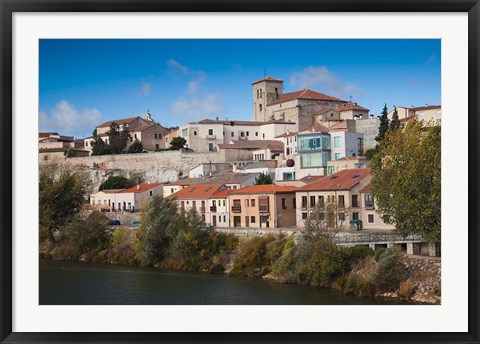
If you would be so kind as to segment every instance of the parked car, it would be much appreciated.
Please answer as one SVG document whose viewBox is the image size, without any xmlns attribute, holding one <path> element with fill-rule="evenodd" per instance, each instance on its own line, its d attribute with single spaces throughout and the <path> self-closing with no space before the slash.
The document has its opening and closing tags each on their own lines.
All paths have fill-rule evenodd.
<svg viewBox="0 0 480 344">
<path fill-rule="evenodd" d="M 118 220 L 112 220 L 107 224 L 110 226 L 117 226 L 121 225 L 121 222 Z"/>
<path fill-rule="evenodd" d="M 133 227 L 139 227 L 141 223 L 139 222 L 141 221 L 134 221 L 132 224 Z"/>
</svg>

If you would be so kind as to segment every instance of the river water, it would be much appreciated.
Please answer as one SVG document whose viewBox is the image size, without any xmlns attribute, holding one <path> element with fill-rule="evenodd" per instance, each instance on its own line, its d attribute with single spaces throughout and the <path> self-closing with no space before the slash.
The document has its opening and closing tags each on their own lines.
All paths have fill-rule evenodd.
<svg viewBox="0 0 480 344">
<path fill-rule="evenodd" d="M 397 300 L 352 297 L 337 293 L 329 289 L 277 283 L 270 281 L 201 273 L 170 271 L 163 271 L 158 269 L 75 262 L 62 262 L 46 260 L 40 260 L 40 305 L 47 305 L 318 305 L 341 304 L 345 305 L 364 304 L 402 304 Z"/>
</svg>

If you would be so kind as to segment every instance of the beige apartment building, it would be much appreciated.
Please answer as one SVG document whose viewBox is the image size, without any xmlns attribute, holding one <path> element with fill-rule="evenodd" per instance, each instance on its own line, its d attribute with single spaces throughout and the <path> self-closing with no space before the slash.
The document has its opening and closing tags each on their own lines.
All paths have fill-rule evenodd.
<svg viewBox="0 0 480 344">
<path fill-rule="evenodd" d="M 334 204 L 335 208 L 335 218 L 330 226 L 342 230 L 349 230 L 351 227 L 350 220 L 361 220 L 361 195 L 360 190 L 369 184 L 371 178 L 370 173 L 370 169 L 347 169 L 322 178 L 317 181 L 297 189 L 296 192 L 296 202 L 297 206 L 296 213 L 297 226 L 301 228 L 305 227 L 305 220 L 315 211 L 317 204 Z"/>
<path fill-rule="evenodd" d="M 361 218 L 363 225 L 363 229 L 368 230 L 368 229 L 377 230 L 392 230 L 395 228 L 393 225 L 387 224 L 383 221 L 383 217 L 377 212 L 377 205 L 374 197 L 371 193 L 371 185 L 370 183 L 360 190 L 361 198 L 361 207 L 362 209 L 361 214 Z"/>
<path fill-rule="evenodd" d="M 210 218 L 207 219 L 208 223 L 215 227 L 230 227 L 230 208 L 228 195 L 232 191 L 228 189 L 224 189 L 219 191 L 218 191 L 211 196 L 209 201 L 210 213 Z"/>
<path fill-rule="evenodd" d="M 295 226 L 295 193 L 296 187 L 292 186 L 279 186 L 270 184 L 268 185 L 255 185 L 240 189 L 231 191 L 228 195 L 228 200 L 230 207 L 230 227 L 256 228 L 277 228 Z"/>
</svg>

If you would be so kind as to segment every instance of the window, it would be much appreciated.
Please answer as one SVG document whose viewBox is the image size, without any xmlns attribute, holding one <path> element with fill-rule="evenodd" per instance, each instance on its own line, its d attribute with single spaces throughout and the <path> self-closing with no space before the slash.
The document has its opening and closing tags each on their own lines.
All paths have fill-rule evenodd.
<svg viewBox="0 0 480 344">
<path fill-rule="evenodd" d="M 223 202 L 223 206 L 227 205 L 226 204 L 224 199 Z"/>
<path fill-rule="evenodd" d="M 243 137 L 245 136 L 245 132 L 241 131 L 243 132 L 240 132 L 240 136 Z"/>
<path fill-rule="evenodd" d="M 259 89 L 256 90 L 257 100 L 259 97 Z"/>
<path fill-rule="evenodd" d="M 296 209 L 296 199 L 294 198 L 293 197 L 292 202 L 293 209 Z"/>
<path fill-rule="evenodd" d="M 231 132 L 231 137 L 234 137 L 234 132 Z"/>
<path fill-rule="evenodd" d="M 48 155 L 45 155 L 44 158 L 45 161 L 47 161 L 49 157 Z"/>
<path fill-rule="evenodd" d="M 226 222 L 226 215 L 223 215 L 223 222 Z"/>
<path fill-rule="evenodd" d="M 282 209 L 287 209 L 286 202 L 286 198 L 282 198 L 282 202 L 281 200 L 282 204 Z"/>
<path fill-rule="evenodd" d="M 259 104 L 259 110 L 261 113 L 262 109 L 262 104 Z"/>
<path fill-rule="evenodd" d="M 159 144 L 155 144 L 155 148 L 157 151 L 160 147 L 159 146 Z"/>
<path fill-rule="evenodd" d="M 341 146 L 340 143 L 340 137 L 334 137 L 334 147 L 337 148 Z"/>
<path fill-rule="evenodd" d="M 358 195 L 352 195 L 352 207 L 356 207 L 354 208 L 358 207 Z"/>
<path fill-rule="evenodd" d="M 311 208 L 315 207 L 316 203 L 316 201 L 315 196 L 310 196 L 310 207 L 313 207 Z"/>
<path fill-rule="evenodd" d="M 197 135 L 197 131 L 194 131 L 194 136 L 196 136 Z"/>
<path fill-rule="evenodd" d="M 255 136 L 258 136 L 258 132 L 255 132 Z"/>
<path fill-rule="evenodd" d="M 131 202 L 128 202 L 128 209 L 131 209 Z"/>
<path fill-rule="evenodd" d="M 137 138 L 137 134 L 135 132 L 134 137 L 136 140 Z"/>
<path fill-rule="evenodd" d="M 327 172 L 328 174 L 332 174 L 335 173 L 335 167 L 333 166 L 328 166 L 328 170 Z"/>
<path fill-rule="evenodd" d="M 252 199 L 251 202 L 251 206 L 254 207 L 255 207 L 255 199 Z"/>
<path fill-rule="evenodd" d="M 345 213 L 339 213 L 338 216 L 339 221 L 345 221 Z"/>
<path fill-rule="evenodd" d="M 262 136 L 263 139 L 265 139 L 265 133 L 263 133 Z"/>
<path fill-rule="evenodd" d="M 255 220 L 255 216 L 251 216 L 250 221 L 251 223 L 255 223 L 256 219 Z"/>
<path fill-rule="evenodd" d="M 210 142 L 209 141 L 208 146 L 209 151 L 214 151 L 214 143 Z"/>
<path fill-rule="evenodd" d="M 247 138 L 249 135 L 249 131 L 247 131 L 246 134 Z"/>
<path fill-rule="evenodd" d="M 342 158 L 342 153 L 335 153 L 335 160 L 338 160 Z"/>
<path fill-rule="evenodd" d="M 183 138 L 187 137 L 188 131 L 188 129 L 182 129 L 182 137 L 185 137 Z"/>
<path fill-rule="evenodd" d="M 208 129 L 208 135 L 213 135 L 213 129 Z"/>
<path fill-rule="evenodd" d="M 358 155 L 363 156 L 364 150 L 363 138 L 358 138 Z"/>
<path fill-rule="evenodd" d="M 262 98 L 262 89 L 259 89 L 260 94 L 260 98 Z"/>
<path fill-rule="evenodd" d="M 345 200 L 343 195 L 339 195 L 338 198 L 338 206 L 343 207 L 345 206 Z"/>
<path fill-rule="evenodd" d="M 308 204 L 307 196 L 302 196 L 302 208 L 307 208 L 307 202 Z"/>
<path fill-rule="evenodd" d="M 365 208 L 374 208 L 374 199 L 373 195 L 369 194 L 365 194 L 364 198 L 365 204 Z"/>
<path fill-rule="evenodd" d="M 368 223 L 374 223 L 374 215 L 372 214 L 368 214 Z"/>
<path fill-rule="evenodd" d="M 286 150 L 286 155 L 290 155 L 290 148 L 287 147 Z"/>
<path fill-rule="evenodd" d="M 153 191 L 149 191 L 150 196 L 153 196 Z"/>
<path fill-rule="evenodd" d="M 318 203 L 321 205 L 325 204 L 324 203 L 324 196 L 318 196 Z"/>
<path fill-rule="evenodd" d="M 245 199 L 245 206 L 248 207 L 249 207 L 249 199 Z"/>
<path fill-rule="evenodd" d="M 158 138 L 161 139 L 162 139 L 162 134 L 158 134 Z"/>
<path fill-rule="evenodd" d="M 353 212 L 352 215 L 352 219 L 357 220 L 359 219 L 359 213 L 357 212 Z"/>
<path fill-rule="evenodd" d="M 308 218 L 308 214 L 306 212 L 302 212 L 302 220 L 306 220 Z"/>
<path fill-rule="evenodd" d="M 154 135 L 155 140 L 156 139 L 158 139 L 158 137 L 156 133 Z"/>
</svg>

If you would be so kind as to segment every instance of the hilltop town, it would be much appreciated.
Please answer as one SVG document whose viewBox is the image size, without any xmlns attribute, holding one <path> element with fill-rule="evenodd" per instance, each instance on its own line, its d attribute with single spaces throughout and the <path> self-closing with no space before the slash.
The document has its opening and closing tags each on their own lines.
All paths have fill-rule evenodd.
<svg viewBox="0 0 480 344">
<path fill-rule="evenodd" d="M 206 224 L 219 230 L 238 234 L 280 232 L 290 233 L 304 227 L 305 221 L 319 204 L 335 199 L 342 211 L 338 211 L 332 225 L 341 233 L 358 233 L 376 235 L 376 239 L 364 242 L 374 249 L 398 243 L 410 254 L 440 255 L 439 245 L 423 243 L 419 238 L 401 239 L 390 237 L 380 240 L 378 233 L 391 234 L 394 228 L 378 211 L 375 199 L 371 192 L 371 180 L 369 151 L 376 151 L 381 116 L 371 114 L 368 109 L 354 102 L 341 99 L 308 89 L 284 93 L 282 80 L 268 76 L 252 83 L 253 122 L 218 117 L 184 124 L 174 128 L 166 128 L 154 120 L 151 114 L 107 121 L 94 128 L 94 135 L 79 139 L 52 132 L 39 133 L 39 153 L 40 165 L 56 161 L 64 164 L 87 165 L 98 187 L 109 178 L 117 176 L 136 178 L 138 184 L 126 189 L 105 189 L 89 194 L 88 199 L 90 208 L 100 210 L 123 225 L 139 223 L 139 212 L 154 195 L 177 200 L 180 211 L 196 210 Z M 412 119 L 428 124 L 441 124 L 441 105 L 415 107 L 397 106 L 388 113 L 388 120 L 396 119 L 402 128 Z M 110 132 L 115 124 L 119 133 L 128 132 L 126 143 L 119 154 L 95 153 L 95 143 L 109 146 Z M 264 184 L 257 181 L 264 176 L 268 181 Z"/>
</svg>

